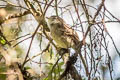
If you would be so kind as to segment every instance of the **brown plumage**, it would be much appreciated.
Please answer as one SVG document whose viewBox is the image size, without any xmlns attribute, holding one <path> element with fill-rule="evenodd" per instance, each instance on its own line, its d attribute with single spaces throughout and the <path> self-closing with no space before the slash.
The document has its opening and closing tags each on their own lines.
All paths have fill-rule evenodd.
<svg viewBox="0 0 120 80">
<path fill-rule="evenodd" d="M 68 25 L 67 25 L 63 19 L 59 17 L 55 16 L 50 16 L 52 17 L 48 18 L 48 25 L 50 29 L 51 35 L 53 39 L 57 44 L 59 47 L 64 48 L 70 48 L 71 47 L 75 49 L 75 47 L 79 42 L 79 38 L 76 32 Z"/>
</svg>

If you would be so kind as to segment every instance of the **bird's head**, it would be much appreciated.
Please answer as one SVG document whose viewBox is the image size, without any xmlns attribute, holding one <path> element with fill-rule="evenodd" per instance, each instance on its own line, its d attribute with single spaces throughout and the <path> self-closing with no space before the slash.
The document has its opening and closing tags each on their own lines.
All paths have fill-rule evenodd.
<svg viewBox="0 0 120 80">
<path fill-rule="evenodd" d="M 52 17 L 47 17 L 47 21 L 49 26 L 59 25 L 63 24 L 63 19 L 57 16 L 50 16 Z"/>
</svg>

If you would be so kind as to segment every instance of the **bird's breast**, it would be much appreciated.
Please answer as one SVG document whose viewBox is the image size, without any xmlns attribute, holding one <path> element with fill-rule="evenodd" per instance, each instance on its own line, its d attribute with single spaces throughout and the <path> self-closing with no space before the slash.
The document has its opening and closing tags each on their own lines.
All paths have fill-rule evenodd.
<svg viewBox="0 0 120 80">
<path fill-rule="evenodd" d="M 59 29 L 54 27 L 53 31 L 52 29 L 51 31 L 51 35 L 53 39 L 59 47 L 64 48 L 68 48 L 67 43 L 65 37 L 64 38 L 61 31 L 59 31 Z"/>
</svg>

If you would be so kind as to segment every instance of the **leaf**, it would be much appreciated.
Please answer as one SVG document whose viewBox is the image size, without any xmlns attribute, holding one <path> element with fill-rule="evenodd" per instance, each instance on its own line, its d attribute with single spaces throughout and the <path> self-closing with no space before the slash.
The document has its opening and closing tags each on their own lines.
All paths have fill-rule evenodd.
<svg viewBox="0 0 120 80">
<path fill-rule="evenodd" d="M 60 66 L 64 65 L 64 62 L 60 62 L 59 65 Z"/>
<path fill-rule="evenodd" d="M 0 44 L 5 45 L 6 44 L 11 45 L 7 40 L 5 36 L 3 34 L 1 30 L 0 31 Z"/>
<path fill-rule="evenodd" d="M 28 66 L 27 66 L 24 68 L 27 70 L 32 68 Z"/>
<path fill-rule="evenodd" d="M 0 80 L 6 80 L 6 74 L 0 74 Z"/>
<path fill-rule="evenodd" d="M 6 64 L 0 63 L 0 80 L 6 80 L 6 74 L 1 74 L 4 72 L 6 72 L 6 68 L 7 69 L 5 65 Z"/>
<path fill-rule="evenodd" d="M 50 59 L 52 59 L 53 50 L 51 46 L 50 49 Z"/>
<path fill-rule="evenodd" d="M 1 36 L 0 37 L 0 44 L 5 45 L 6 43 L 5 39 Z"/>
</svg>

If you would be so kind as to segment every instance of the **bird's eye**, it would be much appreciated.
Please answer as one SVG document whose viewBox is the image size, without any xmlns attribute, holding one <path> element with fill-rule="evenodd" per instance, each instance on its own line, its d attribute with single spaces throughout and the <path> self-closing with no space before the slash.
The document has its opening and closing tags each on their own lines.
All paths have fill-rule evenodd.
<svg viewBox="0 0 120 80">
<path fill-rule="evenodd" d="M 54 20 L 57 18 L 55 17 L 51 18 Z"/>
<path fill-rule="evenodd" d="M 55 16 L 50 17 L 54 20 L 55 19 L 57 19 L 57 17 Z"/>
<path fill-rule="evenodd" d="M 53 23 L 49 24 L 52 26 L 55 24 Z"/>
</svg>

